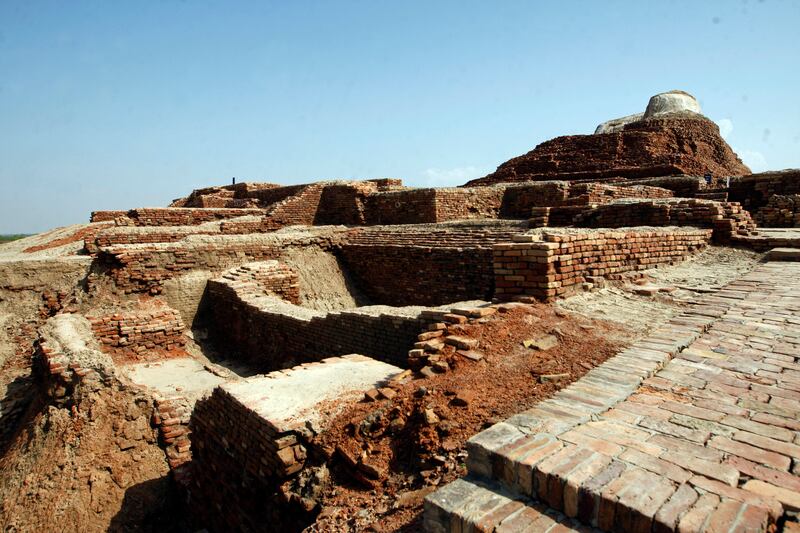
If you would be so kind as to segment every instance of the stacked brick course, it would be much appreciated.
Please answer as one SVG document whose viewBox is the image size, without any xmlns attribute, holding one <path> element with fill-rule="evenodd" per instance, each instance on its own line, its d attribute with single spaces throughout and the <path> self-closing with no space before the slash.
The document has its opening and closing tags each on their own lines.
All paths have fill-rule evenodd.
<svg viewBox="0 0 800 533">
<path fill-rule="evenodd" d="M 95 337 L 99 341 L 102 351 L 111 355 L 116 363 L 122 363 L 161 359 L 170 354 L 182 356 L 186 340 L 183 334 L 185 327 L 178 312 L 172 309 L 162 309 L 150 311 L 124 312 L 101 316 L 88 317 Z"/>
<path fill-rule="evenodd" d="M 532 210 L 531 225 L 535 227 L 546 227 L 569 226 L 599 228 L 611 228 L 641 226 L 685 226 L 708 227 L 715 229 L 714 237 L 717 242 L 729 242 L 733 235 L 746 235 L 756 228 L 748 212 L 737 203 L 695 199 L 659 199 L 657 200 L 621 200 L 606 204 L 582 206 L 539 208 Z"/>
<path fill-rule="evenodd" d="M 251 215 L 264 215 L 264 209 L 207 208 L 183 208 L 170 207 L 166 208 L 138 208 L 123 212 L 117 211 L 96 211 L 92 213 L 91 222 L 110 220 L 127 219 L 126 224 L 137 226 L 176 226 L 195 225 L 232 218 Z"/>
<path fill-rule="evenodd" d="M 427 323 L 420 315 L 421 310 L 408 310 L 388 308 L 361 308 L 348 311 L 324 312 L 303 308 L 280 299 L 286 292 L 275 294 L 271 292 L 272 283 L 265 285 L 250 276 L 250 272 L 234 269 L 213 280 L 209 280 L 207 290 L 211 318 L 209 328 L 215 340 L 229 350 L 234 346 L 239 354 L 263 371 L 287 368 L 300 363 L 317 361 L 325 357 L 354 353 L 361 353 L 392 364 L 405 365 L 408 350 Z"/>
<path fill-rule="evenodd" d="M 760 208 L 756 213 L 754 217 L 759 226 L 768 227 L 800 227 L 800 194 L 788 195 L 776 195 L 771 196 L 766 205 Z"/>
<path fill-rule="evenodd" d="M 530 296 L 548 301 L 578 288 L 591 276 L 605 276 L 650 268 L 657 265 L 677 261 L 707 245 L 711 236 L 710 229 L 672 229 L 657 231 L 609 231 L 561 234 L 545 233 L 517 239 L 531 241 L 497 244 L 494 248 L 495 295 L 498 299 L 511 299 L 517 296 Z"/>
<path fill-rule="evenodd" d="M 189 423 L 192 411 L 192 404 L 183 398 L 172 398 L 166 399 L 162 398 L 155 401 L 155 410 L 152 420 L 153 425 L 158 428 L 161 444 L 165 451 L 170 468 L 178 474 L 184 473 L 180 467 L 192 460 Z"/>
<path fill-rule="evenodd" d="M 439 305 L 461 300 L 492 298 L 494 276 L 492 268 L 491 244 L 505 241 L 525 230 L 520 224 L 502 223 L 480 225 L 468 224 L 433 227 L 397 226 L 354 230 L 338 248 L 338 254 L 362 291 L 374 302 L 389 305 Z"/>
</svg>

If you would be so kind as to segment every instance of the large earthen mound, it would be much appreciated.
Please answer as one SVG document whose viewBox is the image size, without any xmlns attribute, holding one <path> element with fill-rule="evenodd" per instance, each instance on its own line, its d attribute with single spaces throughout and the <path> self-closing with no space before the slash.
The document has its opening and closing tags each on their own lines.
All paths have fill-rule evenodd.
<svg viewBox="0 0 800 533">
<path fill-rule="evenodd" d="M 482 186 L 508 182 L 538 181 L 558 179 L 579 180 L 591 180 L 621 177 L 629 179 L 683 174 L 698 176 L 710 174 L 715 178 L 748 175 L 750 171 L 722 138 L 716 124 L 698 113 L 687 109 L 675 111 L 664 103 L 658 112 L 645 113 L 640 120 L 638 115 L 617 119 L 618 125 L 597 128 L 603 134 L 562 136 L 542 143 L 526 154 L 514 158 L 500 165 L 494 173 L 468 182 L 465 186 Z"/>
</svg>

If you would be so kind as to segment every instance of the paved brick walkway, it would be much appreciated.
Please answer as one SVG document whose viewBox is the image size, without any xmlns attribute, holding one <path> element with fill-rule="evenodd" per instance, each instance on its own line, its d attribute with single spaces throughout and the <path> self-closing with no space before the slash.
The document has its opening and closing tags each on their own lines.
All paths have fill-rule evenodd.
<svg viewBox="0 0 800 533">
<path fill-rule="evenodd" d="M 589 525 L 605 531 L 765 531 L 800 509 L 800 263 L 771 262 L 695 303 L 684 313 L 534 408 L 495 425 L 469 441 L 468 478 L 447 485 L 426 499 L 425 524 L 428 531 L 551 531 L 590 530 Z"/>
</svg>

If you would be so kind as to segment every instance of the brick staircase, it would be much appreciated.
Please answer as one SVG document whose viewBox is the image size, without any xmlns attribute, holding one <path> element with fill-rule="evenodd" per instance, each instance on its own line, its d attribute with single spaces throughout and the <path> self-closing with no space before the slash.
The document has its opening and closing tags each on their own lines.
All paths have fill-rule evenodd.
<svg viewBox="0 0 800 533">
<path fill-rule="evenodd" d="M 785 520 L 784 510 L 800 510 L 800 320 L 800 265 L 769 263 L 711 295 L 704 296 L 683 313 L 539 405 L 493 426 L 469 440 L 468 477 L 446 486 L 429 496 L 425 504 L 425 527 L 429 532 L 510 531 L 588 531 L 595 528 L 605 531 L 641 532 L 682 531 L 766 531 Z"/>
</svg>

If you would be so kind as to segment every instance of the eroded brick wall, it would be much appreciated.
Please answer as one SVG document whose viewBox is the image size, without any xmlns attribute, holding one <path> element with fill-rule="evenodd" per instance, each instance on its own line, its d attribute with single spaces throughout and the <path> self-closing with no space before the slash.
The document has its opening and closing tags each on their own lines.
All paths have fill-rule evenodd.
<svg viewBox="0 0 800 533">
<path fill-rule="evenodd" d="M 438 305 L 463 300 L 491 298 L 493 291 L 492 253 L 490 248 L 431 247 L 408 245 L 354 245 L 342 245 L 339 249 L 339 255 L 363 292 L 374 302 L 389 305 Z"/>
<path fill-rule="evenodd" d="M 293 366 L 301 363 L 318 361 L 325 357 L 359 353 L 396 365 L 406 365 L 407 351 L 427 322 L 417 314 L 388 309 L 373 311 L 356 309 L 349 311 L 322 312 L 300 307 L 269 296 L 261 285 L 254 282 L 249 283 L 223 276 L 208 282 L 207 295 L 210 312 L 209 331 L 214 343 L 229 350 L 235 349 L 240 356 L 262 371 L 270 371 Z"/>
<path fill-rule="evenodd" d="M 183 334 L 185 327 L 178 312 L 172 309 L 161 309 L 159 310 L 116 313 L 108 315 L 88 317 L 95 337 L 98 341 L 103 352 L 110 354 L 116 363 L 135 362 L 149 360 L 159 360 L 170 353 L 183 354 L 182 350 L 186 343 L 186 339 Z"/>
<path fill-rule="evenodd" d="M 306 449 L 295 431 L 281 432 L 267 420 L 255 413 L 222 388 L 218 386 L 210 396 L 197 402 L 191 418 L 192 464 L 192 510 L 199 518 L 198 523 L 218 531 L 260 531 L 284 527 L 292 508 L 276 494 L 279 482 L 302 468 L 306 457 Z"/>
<path fill-rule="evenodd" d="M 170 207 L 166 208 L 139 208 L 126 211 L 93 211 L 91 218 L 92 222 L 100 221 L 113 220 L 124 217 L 128 220 L 130 225 L 139 226 L 175 226 L 194 225 L 243 216 L 264 214 L 264 209 L 210 208 L 191 208 Z"/>
<path fill-rule="evenodd" d="M 318 237 L 314 236 L 283 240 L 271 239 L 267 236 L 232 236 L 224 238 L 149 245 L 119 245 L 101 249 L 98 255 L 98 272 L 89 276 L 90 285 L 98 283 L 107 277 L 119 291 L 126 293 L 143 293 L 158 294 L 162 292 L 164 282 L 194 270 L 205 270 L 213 272 L 221 272 L 226 269 L 249 262 L 276 259 L 293 247 L 317 246 L 325 250 L 330 250 L 333 244 L 333 237 Z"/>
<path fill-rule="evenodd" d="M 729 200 L 738 202 L 753 214 L 761 207 L 766 206 L 773 195 L 795 195 L 800 194 L 800 169 L 793 169 L 784 171 L 760 173 L 731 179 L 729 189 Z"/>
<path fill-rule="evenodd" d="M 94 211 L 91 213 L 90 220 L 92 222 L 100 222 L 113 221 L 117 218 L 126 216 L 128 211 L 122 210 L 108 210 L 106 211 Z"/>
<path fill-rule="evenodd" d="M 546 227 L 571 226 L 591 228 L 612 228 L 642 226 L 689 226 L 713 228 L 715 241 L 724 243 L 729 242 L 732 235 L 743 235 L 755 230 L 755 225 L 748 212 L 736 203 L 697 199 L 659 199 L 661 200 L 621 201 L 600 205 L 539 208 L 532 210 L 531 227 Z"/>
<path fill-rule="evenodd" d="M 800 194 L 788 195 L 776 195 L 771 196 L 766 205 L 758 209 L 755 215 L 755 219 L 759 226 L 770 227 L 800 227 Z"/>
<path fill-rule="evenodd" d="M 345 241 L 338 246 L 338 255 L 361 290 L 375 303 L 397 306 L 408 305 L 439 305 L 462 300 L 491 298 L 493 291 L 493 279 L 491 249 L 492 243 L 508 241 L 514 236 L 525 231 L 524 223 L 494 221 L 493 223 L 476 223 L 450 224 L 438 226 L 408 226 L 374 227 L 352 230 Z"/>
<path fill-rule="evenodd" d="M 531 296 L 545 301 L 564 295 L 577 288 L 590 277 L 601 277 L 650 268 L 657 265 L 677 261 L 707 245 L 711 236 L 711 230 L 699 229 L 671 229 L 660 231 L 639 231 L 617 232 L 611 231 L 559 234 L 543 233 L 540 241 L 538 236 L 529 236 L 530 242 L 501 243 L 494 246 L 494 254 L 496 297 L 500 299 L 511 299 L 518 296 Z"/>
</svg>

